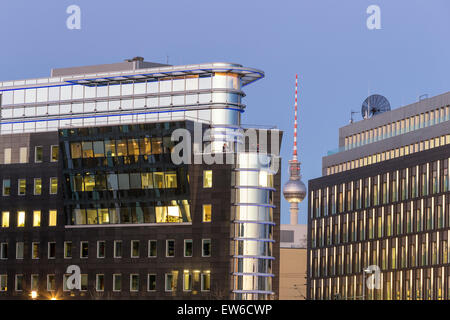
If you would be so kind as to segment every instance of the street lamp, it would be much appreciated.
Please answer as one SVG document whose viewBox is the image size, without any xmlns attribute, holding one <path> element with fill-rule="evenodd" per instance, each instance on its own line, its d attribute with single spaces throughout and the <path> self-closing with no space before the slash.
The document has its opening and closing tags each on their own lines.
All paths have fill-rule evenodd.
<svg viewBox="0 0 450 320">
<path fill-rule="evenodd" d="M 36 299 L 37 297 L 37 291 L 31 291 L 31 294 L 30 295 L 32 299 Z"/>
</svg>

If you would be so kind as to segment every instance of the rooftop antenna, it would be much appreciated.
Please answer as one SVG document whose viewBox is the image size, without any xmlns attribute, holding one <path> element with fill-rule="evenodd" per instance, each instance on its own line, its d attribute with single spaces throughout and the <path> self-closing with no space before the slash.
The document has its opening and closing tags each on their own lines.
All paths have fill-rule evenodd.
<svg viewBox="0 0 450 320">
<path fill-rule="evenodd" d="M 357 114 L 359 113 L 353 110 L 351 110 L 350 114 L 351 112 L 350 122 L 348 123 L 353 123 L 354 121 L 353 115 L 356 114 Z"/>
</svg>

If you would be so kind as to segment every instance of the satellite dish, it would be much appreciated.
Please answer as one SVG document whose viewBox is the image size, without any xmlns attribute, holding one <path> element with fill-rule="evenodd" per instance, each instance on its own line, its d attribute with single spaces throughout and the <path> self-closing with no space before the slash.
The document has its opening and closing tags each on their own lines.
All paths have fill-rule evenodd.
<svg viewBox="0 0 450 320">
<path fill-rule="evenodd" d="M 378 114 L 391 110 L 389 101 L 384 96 L 376 94 L 370 96 L 363 102 L 361 110 L 362 117 L 365 119 Z"/>
</svg>

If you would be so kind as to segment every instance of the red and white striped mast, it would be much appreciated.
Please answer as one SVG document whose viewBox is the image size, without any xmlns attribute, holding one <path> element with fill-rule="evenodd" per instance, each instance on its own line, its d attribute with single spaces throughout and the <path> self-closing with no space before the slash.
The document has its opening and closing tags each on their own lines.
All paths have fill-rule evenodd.
<svg viewBox="0 0 450 320">
<path fill-rule="evenodd" d="M 306 196 L 306 187 L 301 180 L 300 169 L 300 162 L 298 161 L 297 146 L 298 117 L 298 75 L 296 75 L 295 90 L 295 103 L 294 126 L 294 134 L 293 157 L 289 162 L 289 180 L 284 186 L 283 194 L 285 198 L 290 204 L 290 219 L 291 225 L 296 225 L 298 222 L 298 213 L 299 209 L 298 204 L 303 201 Z"/>
</svg>

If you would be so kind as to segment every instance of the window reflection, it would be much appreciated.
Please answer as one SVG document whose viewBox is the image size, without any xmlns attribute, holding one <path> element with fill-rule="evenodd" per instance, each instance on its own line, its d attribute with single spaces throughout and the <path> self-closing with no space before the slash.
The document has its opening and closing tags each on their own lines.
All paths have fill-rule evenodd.
<svg viewBox="0 0 450 320">
<path fill-rule="evenodd" d="M 109 208 L 93 208 L 83 209 L 77 208 L 72 210 L 74 224 L 78 225 L 95 224 L 130 224 L 153 223 L 174 223 L 191 222 L 190 209 L 188 200 L 175 201 L 175 200 L 163 205 L 157 204 L 154 206 L 141 206 L 138 204 L 133 207 Z"/>
</svg>

